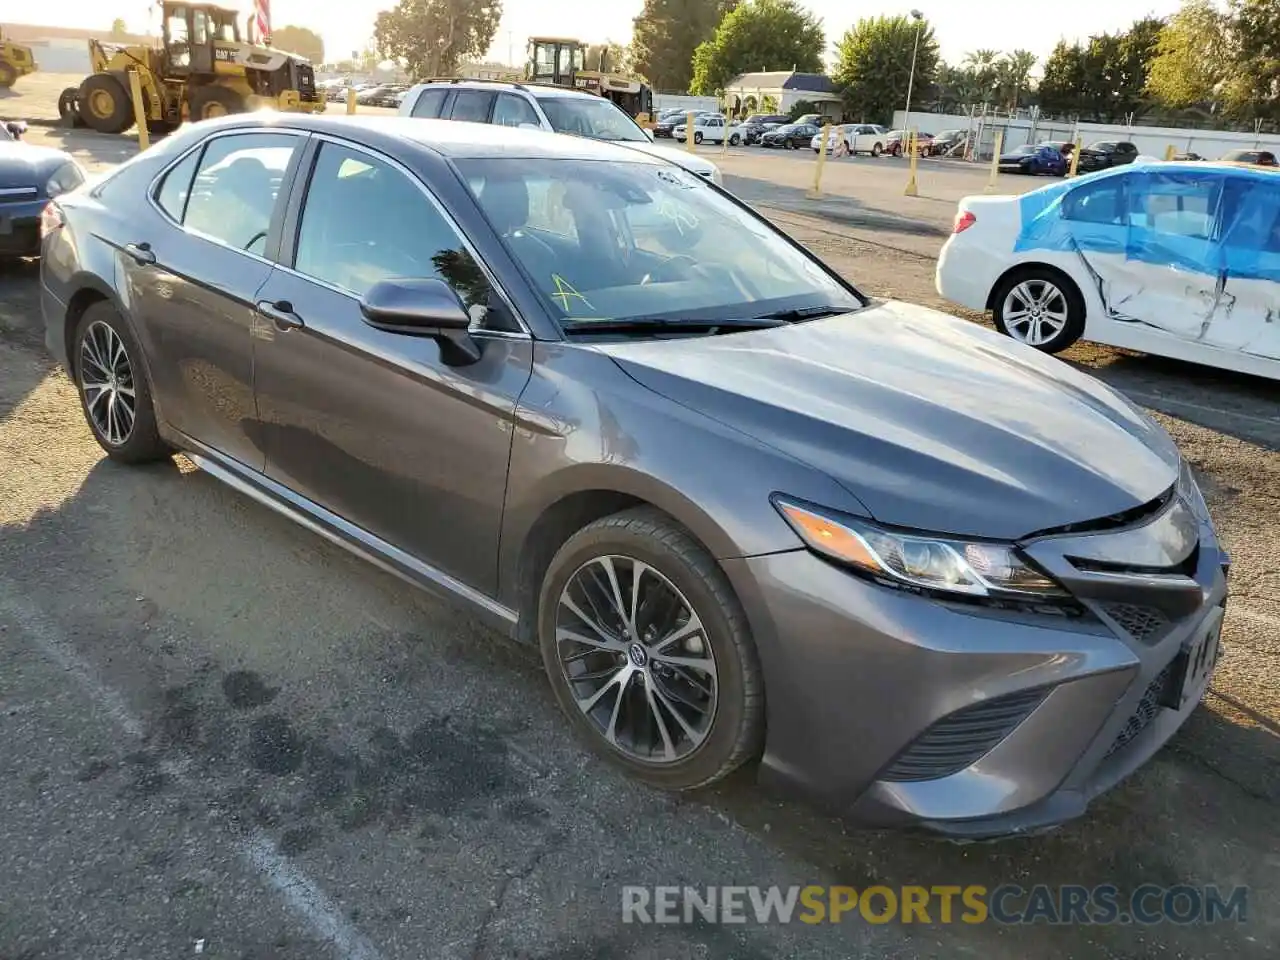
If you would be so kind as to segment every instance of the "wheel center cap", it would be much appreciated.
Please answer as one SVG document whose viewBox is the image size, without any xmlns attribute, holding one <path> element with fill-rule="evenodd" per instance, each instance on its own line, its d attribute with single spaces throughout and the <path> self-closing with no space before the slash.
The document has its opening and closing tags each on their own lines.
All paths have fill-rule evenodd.
<svg viewBox="0 0 1280 960">
<path fill-rule="evenodd" d="M 638 669 L 643 668 L 647 665 L 649 659 L 646 649 L 639 643 L 632 643 L 628 649 L 628 657 L 632 665 Z"/>
</svg>

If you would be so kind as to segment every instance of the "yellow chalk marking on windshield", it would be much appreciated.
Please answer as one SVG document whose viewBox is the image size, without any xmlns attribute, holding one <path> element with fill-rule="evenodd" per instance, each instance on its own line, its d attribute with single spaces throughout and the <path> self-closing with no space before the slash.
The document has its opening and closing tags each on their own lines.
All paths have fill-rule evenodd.
<svg viewBox="0 0 1280 960">
<path fill-rule="evenodd" d="M 657 212 L 660 216 L 673 222 L 678 232 L 683 236 L 686 228 L 693 230 L 699 226 L 699 221 L 692 213 L 668 197 L 664 197 L 659 201 Z"/>
<path fill-rule="evenodd" d="M 552 298 L 560 301 L 561 308 L 568 312 L 570 299 L 580 300 L 586 308 L 593 309 L 591 303 L 567 281 L 558 274 L 552 274 L 551 278 L 556 287 L 556 291 L 551 294 Z"/>
</svg>

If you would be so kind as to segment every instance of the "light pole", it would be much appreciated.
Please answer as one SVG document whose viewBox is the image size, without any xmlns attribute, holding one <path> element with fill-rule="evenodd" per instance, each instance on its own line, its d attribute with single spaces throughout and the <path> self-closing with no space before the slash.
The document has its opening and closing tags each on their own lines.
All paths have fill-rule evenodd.
<svg viewBox="0 0 1280 960">
<path fill-rule="evenodd" d="M 923 15 L 921 11 L 913 8 L 910 12 L 911 17 L 915 20 L 917 25 L 910 70 L 905 111 L 904 124 L 908 130 L 911 126 L 909 117 L 916 61 L 919 41 L 923 23 Z"/>
</svg>

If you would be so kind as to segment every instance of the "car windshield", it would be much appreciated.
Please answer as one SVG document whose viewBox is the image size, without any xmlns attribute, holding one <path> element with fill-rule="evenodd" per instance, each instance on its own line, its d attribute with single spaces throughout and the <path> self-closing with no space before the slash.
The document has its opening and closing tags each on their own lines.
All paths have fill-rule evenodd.
<svg viewBox="0 0 1280 960">
<path fill-rule="evenodd" d="M 1039 148 L 1031 145 L 1024 145 L 1015 149 L 1013 153 L 1017 155 L 1027 155 L 1036 153 Z"/>
<path fill-rule="evenodd" d="M 471 159 L 457 164 L 484 212 L 553 314 L 578 329 L 595 322 L 739 320 L 795 311 L 848 312 L 864 305 L 859 295 L 771 227 L 691 173 L 672 165 L 553 159 Z"/>
<path fill-rule="evenodd" d="M 648 142 L 647 138 L 642 129 L 624 112 L 608 99 L 593 97 L 539 97 L 538 100 L 552 127 L 557 132 L 582 136 L 600 140 Z"/>
</svg>

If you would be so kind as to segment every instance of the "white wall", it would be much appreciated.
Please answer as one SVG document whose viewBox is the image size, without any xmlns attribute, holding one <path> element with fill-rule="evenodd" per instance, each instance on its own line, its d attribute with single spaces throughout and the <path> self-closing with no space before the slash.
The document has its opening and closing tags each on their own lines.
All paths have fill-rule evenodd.
<svg viewBox="0 0 1280 960">
<path fill-rule="evenodd" d="M 1162 158 L 1171 144 L 1178 153 L 1193 152 L 1209 159 L 1218 159 L 1229 150 L 1260 147 L 1280 152 L 1280 136 L 1248 133 L 1180 128 L 1137 126 L 1129 128 L 1119 124 L 1081 123 L 1077 125 L 1060 121 L 1038 120 L 1034 125 L 1030 119 L 1000 119 L 989 117 L 984 121 L 987 128 L 1004 130 L 1002 149 L 1010 149 L 1031 142 L 1082 139 L 1085 145 L 1098 140 L 1125 140 L 1135 143 L 1141 153 Z M 911 112 L 909 118 L 900 110 L 894 113 L 893 129 L 912 127 L 935 134 L 945 129 L 977 129 L 979 121 L 963 115 Z"/>
<path fill-rule="evenodd" d="M 719 102 L 716 97 L 660 94 L 655 94 L 653 98 L 655 111 L 660 111 L 668 109 L 684 109 L 696 112 L 703 111 L 719 111 Z"/>
<path fill-rule="evenodd" d="M 40 71 L 47 73 L 62 73 L 86 75 L 90 68 L 87 40 L 60 39 L 29 42 Z"/>
</svg>

